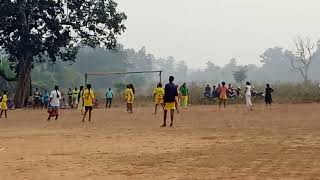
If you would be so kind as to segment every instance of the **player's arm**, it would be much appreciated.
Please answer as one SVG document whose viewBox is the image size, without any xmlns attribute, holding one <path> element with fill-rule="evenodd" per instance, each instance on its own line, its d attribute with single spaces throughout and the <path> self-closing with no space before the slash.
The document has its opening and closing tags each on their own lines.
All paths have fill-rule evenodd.
<svg viewBox="0 0 320 180">
<path fill-rule="evenodd" d="M 130 99 L 131 97 L 130 101 L 134 100 L 133 99 L 133 91 L 131 89 L 130 94 Z"/>
<path fill-rule="evenodd" d="M 49 100 L 48 104 L 49 103 L 50 105 L 53 98 L 53 93 L 50 93 Z"/>
<path fill-rule="evenodd" d="M 156 95 L 157 95 L 155 91 L 154 93 L 153 100 L 156 101 Z"/>
</svg>

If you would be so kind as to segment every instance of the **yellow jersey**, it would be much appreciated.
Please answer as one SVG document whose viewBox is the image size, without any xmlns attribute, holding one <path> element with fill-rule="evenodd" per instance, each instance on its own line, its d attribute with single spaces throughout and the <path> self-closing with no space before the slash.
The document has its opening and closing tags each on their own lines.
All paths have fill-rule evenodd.
<svg viewBox="0 0 320 180">
<path fill-rule="evenodd" d="M 164 89 L 162 88 L 155 88 L 154 90 L 155 98 L 158 99 L 163 99 L 164 95 Z"/>
<path fill-rule="evenodd" d="M 90 93 L 88 89 L 87 89 L 85 90 L 84 90 L 83 94 L 84 106 L 93 106 L 93 102 L 95 97 L 94 94 L 93 90 L 90 89 Z"/>
<path fill-rule="evenodd" d="M 3 110 L 7 110 L 7 102 L 8 100 L 7 95 L 4 94 L 2 97 L 1 105 L 1 109 Z"/>
<path fill-rule="evenodd" d="M 127 88 L 125 91 L 125 99 L 129 102 L 127 103 L 132 103 L 132 102 L 134 98 L 133 90 L 131 88 Z"/>
<path fill-rule="evenodd" d="M 80 90 L 73 90 L 72 93 L 73 98 L 78 98 L 78 96 L 80 92 Z"/>
</svg>

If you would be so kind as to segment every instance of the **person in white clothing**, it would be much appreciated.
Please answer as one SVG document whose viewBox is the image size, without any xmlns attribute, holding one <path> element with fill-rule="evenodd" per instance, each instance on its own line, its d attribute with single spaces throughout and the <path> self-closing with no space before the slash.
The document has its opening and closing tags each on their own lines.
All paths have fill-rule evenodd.
<svg viewBox="0 0 320 180">
<path fill-rule="evenodd" d="M 48 113 L 49 115 L 47 120 L 48 120 L 49 122 L 51 117 L 55 117 L 55 120 L 57 120 L 59 115 L 60 104 L 61 98 L 61 94 L 59 90 L 58 86 L 55 86 L 55 90 L 53 90 L 50 94 L 50 98 L 49 102 Z"/>
<path fill-rule="evenodd" d="M 252 110 L 253 105 L 251 101 L 251 88 L 252 90 L 251 84 L 250 82 L 246 82 L 246 89 L 245 93 L 246 105 L 249 110 Z"/>
</svg>

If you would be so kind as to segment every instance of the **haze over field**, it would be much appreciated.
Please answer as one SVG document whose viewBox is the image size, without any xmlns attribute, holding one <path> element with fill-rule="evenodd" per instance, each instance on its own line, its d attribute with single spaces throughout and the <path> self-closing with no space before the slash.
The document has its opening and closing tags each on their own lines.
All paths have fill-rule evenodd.
<svg viewBox="0 0 320 180">
<path fill-rule="evenodd" d="M 67 56 L 59 56 L 61 50 L 68 47 L 63 47 L 70 41 L 60 37 L 59 42 L 65 41 L 65 43 L 55 43 L 38 42 L 39 37 L 43 39 L 43 32 L 34 37 L 33 41 L 40 43 L 36 47 L 45 47 L 49 50 L 56 50 L 51 57 L 46 57 L 45 61 L 38 61 L 39 54 L 43 49 L 39 49 L 26 61 L 31 66 L 21 66 L 28 69 L 31 74 L 30 83 L 21 83 L 26 81 L 17 76 L 21 70 L 19 57 L 25 57 L 24 50 L 29 48 L 17 38 L 13 40 L 9 35 L 18 32 L 0 25 L 0 34 L 7 38 L 11 43 L 7 44 L 0 39 L 3 51 L 0 52 L 0 88 L 15 91 L 15 83 L 7 83 L 16 80 L 23 85 L 30 84 L 41 89 L 51 89 L 53 84 L 58 84 L 63 88 L 79 86 L 79 82 L 84 82 L 84 73 L 89 72 L 117 72 L 163 70 L 163 76 L 166 80 L 169 75 L 175 76 L 177 82 L 191 82 L 216 84 L 224 81 L 240 85 L 247 81 L 263 84 L 267 82 L 272 84 L 279 83 L 292 83 L 312 81 L 320 82 L 320 25 L 318 21 L 320 17 L 318 10 L 320 6 L 320 0 L 199 0 L 195 1 L 187 0 L 113 0 L 119 4 L 115 7 L 113 1 L 108 1 L 118 13 L 117 18 L 121 17 L 121 21 L 106 22 L 106 25 L 114 25 L 121 28 L 121 35 L 115 35 L 119 42 L 111 45 L 118 51 L 109 50 L 104 47 L 89 48 L 92 42 L 108 41 L 108 38 L 99 38 L 94 41 L 83 38 L 79 52 L 73 51 L 65 51 Z M 127 83 L 131 83 L 138 87 L 148 88 L 158 82 L 158 74 L 133 74 L 125 76 L 99 77 L 90 77 L 89 82 L 97 88 L 116 87 L 120 90 L 124 88 Z M 7 22 L 9 16 L 12 20 L 17 15 L 8 11 L 0 16 L 1 24 L 9 24 L 13 27 L 22 28 L 15 22 Z M 4 13 L 9 5 L 17 9 L 20 5 L 1 1 L 0 5 Z M 66 17 L 66 21 L 73 21 L 66 12 L 50 17 Z M 22 47 L 15 58 L 16 48 L 11 46 L 11 44 L 20 43 Z M 298 41 L 301 36 L 301 47 L 297 49 L 295 45 Z M 41 22 L 36 18 L 43 14 L 39 14 L 29 19 Z M 32 11 L 38 12 L 36 6 L 29 6 Z M 103 2 L 98 0 L 92 0 L 93 4 Z M 80 12 L 89 11 L 93 8 L 88 8 Z M 49 34 L 58 31 L 47 30 Z M 42 1 L 34 1 L 40 5 Z M 78 35 L 74 40 L 80 40 Z M 103 29 L 108 32 L 109 27 Z M 29 29 L 30 33 L 34 33 L 32 29 Z M 51 44 L 57 47 L 52 49 Z M 17 89 L 30 89 L 26 87 Z M 60 20 L 56 20 L 58 25 Z M 89 27 L 93 29 L 98 27 Z"/>
<path fill-rule="evenodd" d="M 119 40 L 125 47 L 139 49 L 143 46 L 147 46 L 147 50 L 159 57 L 173 56 L 178 60 L 184 60 L 191 68 L 204 68 L 207 61 L 212 61 L 218 65 L 224 65 L 228 63 L 230 58 L 235 57 L 240 64 L 256 64 L 260 65 L 260 60 L 259 56 L 268 48 L 276 46 L 280 46 L 290 50 L 293 50 L 293 40 L 297 35 L 308 36 L 315 40 L 320 39 L 320 24 L 316 22 L 320 19 L 319 9 L 320 5 L 320 0 L 196 0 L 118 0 L 120 10 L 124 11 L 128 16 L 126 33 Z"/>
</svg>

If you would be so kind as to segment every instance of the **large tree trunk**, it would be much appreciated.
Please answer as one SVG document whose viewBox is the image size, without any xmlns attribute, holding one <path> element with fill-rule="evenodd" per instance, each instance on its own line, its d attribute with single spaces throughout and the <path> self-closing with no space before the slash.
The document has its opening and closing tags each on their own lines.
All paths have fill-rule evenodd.
<svg viewBox="0 0 320 180">
<path fill-rule="evenodd" d="M 21 108 L 24 106 L 25 102 L 28 98 L 30 93 L 31 83 L 31 70 L 32 68 L 30 62 L 27 60 L 23 60 L 21 61 L 20 61 L 19 65 L 18 80 L 16 88 L 16 92 L 14 98 L 14 102 L 17 108 Z"/>
</svg>

